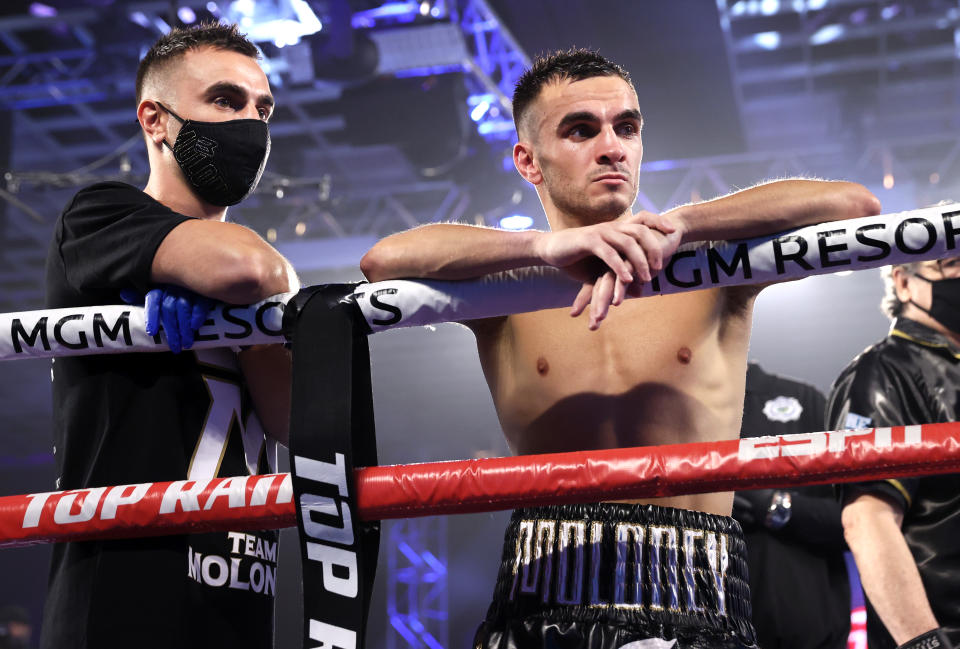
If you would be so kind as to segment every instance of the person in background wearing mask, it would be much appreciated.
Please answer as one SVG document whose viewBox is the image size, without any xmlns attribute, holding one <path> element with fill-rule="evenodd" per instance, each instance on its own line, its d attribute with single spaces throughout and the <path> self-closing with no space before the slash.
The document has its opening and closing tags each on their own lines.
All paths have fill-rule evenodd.
<svg viewBox="0 0 960 649">
<path fill-rule="evenodd" d="M 736 492 L 732 516 L 742 525 L 747 549 L 748 574 L 753 605 L 753 619 L 759 646 L 765 649 L 845 649 L 850 627 L 850 590 L 844 554 L 846 547 L 840 520 L 841 510 L 830 485 L 816 485 L 785 490 L 763 489 Z M 748 364 L 741 438 L 814 432 L 823 429 L 825 401 L 823 394 L 811 385 L 767 372 L 758 363 Z"/>
<path fill-rule="evenodd" d="M 122 292 L 143 296 L 160 287 L 167 315 L 165 332 L 173 352 L 191 347 L 193 332 L 206 318 L 200 297 L 243 305 L 299 287 L 290 264 L 252 230 L 225 221 L 227 209 L 254 191 L 271 149 L 267 122 L 275 105 L 266 76 L 257 63 L 258 49 L 231 25 L 204 24 L 192 29 L 175 29 L 160 39 L 141 60 L 136 81 L 137 117 L 146 141 L 151 173 L 144 190 L 120 182 L 104 182 L 82 189 L 69 203 L 57 222 L 46 265 L 47 308 L 116 304 Z M 194 352 L 80 356 L 57 359 L 53 365 L 54 445 L 59 490 L 164 481 L 199 480 L 275 471 L 276 444 L 285 440 L 288 427 L 290 356 L 281 345 L 265 345 L 234 352 L 226 348 Z M 275 531 L 193 534 L 142 539 L 67 543 L 55 545 L 40 641 L 44 649 L 272 647 L 277 535 Z"/>
<path fill-rule="evenodd" d="M 844 534 L 856 561 L 866 598 L 868 643 L 871 649 L 910 648 L 936 649 L 960 645 L 960 554 L 957 550 L 960 533 L 960 475 L 955 474 L 846 484 L 840 488 Z M 827 426 L 831 429 L 875 427 L 958 421 L 960 413 L 960 258 L 897 265 L 885 270 L 886 293 L 882 308 L 894 322 L 888 336 L 856 357 L 835 382 L 828 401 Z"/>
</svg>

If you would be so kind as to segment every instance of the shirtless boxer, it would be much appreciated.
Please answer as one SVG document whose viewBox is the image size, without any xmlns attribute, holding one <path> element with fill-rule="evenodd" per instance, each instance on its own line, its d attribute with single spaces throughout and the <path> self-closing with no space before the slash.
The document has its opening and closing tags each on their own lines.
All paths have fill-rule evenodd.
<svg viewBox="0 0 960 649">
<path fill-rule="evenodd" d="M 752 310 L 759 287 L 718 288 L 647 299 L 622 301 L 635 282 L 649 281 L 681 243 L 758 236 L 814 223 L 877 214 L 881 204 L 867 189 L 853 183 L 798 180 L 771 182 L 710 201 L 682 206 L 660 215 L 630 212 L 638 191 L 642 118 L 636 93 L 625 70 L 590 51 L 577 50 L 538 59 L 518 83 L 512 103 L 519 139 L 512 152 L 518 173 L 535 186 L 551 227 L 551 232 L 512 232 L 455 224 L 428 225 L 387 237 L 371 249 L 360 265 L 370 281 L 398 278 L 462 279 L 536 265 L 558 266 L 584 284 L 571 310 L 555 309 L 467 323 L 475 334 L 482 366 L 507 440 L 515 453 L 526 454 L 734 439 L 739 436 Z M 739 526 L 731 519 L 732 493 L 714 493 L 648 500 L 644 503 L 603 503 L 518 510 L 511 521 L 493 604 L 474 641 L 477 648 L 612 649 L 627 646 L 673 646 L 750 646 L 754 643 Z"/>
</svg>

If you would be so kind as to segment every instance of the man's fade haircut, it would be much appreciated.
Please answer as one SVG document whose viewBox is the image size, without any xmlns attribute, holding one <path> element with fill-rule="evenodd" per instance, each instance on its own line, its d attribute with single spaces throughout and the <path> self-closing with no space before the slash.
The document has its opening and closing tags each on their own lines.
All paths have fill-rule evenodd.
<svg viewBox="0 0 960 649">
<path fill-rule="evenodd" d="M 519 132 L 529 108 L 546 85 L 565 80 L 577 81 L 589 78 L 605 76 L 617 76 L 632 86 L 630 75 L 623 67 L 605 58 L 595 51 L 583 48 L 573 48 L 537 58 L 532 65 L 520 78 L 516 84 L 512 102 L 514 121 Z"/>
<path fill-rule="evenodd" d="M 239 32 L 237 25 L 211 22 L 204 22 L 192 27 L 186 28 L 176 27 L 157 41 L 142 59 L 139 65 L 136 80 L 136 98 L 138 106 L 142 99 L 143 91 L 148 75 L 165 67 L 184 55 L 188 51 L 201 47 L 205 47 L 236 52 L 250 57 L 256 60 L 260 58 L 260 52 L 256 45 Z"/>
</svg>

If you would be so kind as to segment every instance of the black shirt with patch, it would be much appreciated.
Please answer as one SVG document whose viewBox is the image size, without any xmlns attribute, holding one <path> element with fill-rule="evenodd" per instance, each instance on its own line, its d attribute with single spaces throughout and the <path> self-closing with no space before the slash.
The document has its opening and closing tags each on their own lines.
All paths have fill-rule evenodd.
<svg viewBox="0 0 960 649">
<path fill-rule="evenodd" d="M 943 335 L 915 321 L 899 317 L 885 339 L 865 350 L 844 369 L 832 388 L 827 411 L 829 428 L 877 427 L 958 421 L 960 413 L 960 351 Z M 954 645 L 960 644 L 960 555 L 956 550 L 960 527 L 960 473 L 916 478 L 903 478 L 841 485 L 840 496 L 845 503 L 860 492 L 886 497 L 904 512 L 902 531 L 916 562 L 933 614 Z M 897 646 L 867 599 L 868 642 L 871 649 L 891 649 Z"/>
<path fill-rule="evenodd" d="M 59 358 L 53 362 L 54 444 L 59 490 L 139 483 L 234 476 L 270 471 L 266 457 L 276 452 L 275 446 L 266 443 L 233 353 L 225 348 L 199 352 L 114 354 Z M 41 637 L 43 649 L 133 647 L 166 648 L 271 647 L 277 542 L 275 531 L 167 536 L 143 539 L 67 543 L 55 545 Z M 190 218 L 172 211 L 130 184 L 111 182 L 87 186 L 72 199 L 56 223 L 46 267 L 46 307 L 55 308 L 118 304 L 120 289 L 149 290 L 153 256 L 168 232 Z"/>
<path fill-rule="evenodd" d="M 764 512 L 755 512 L 752 524 L 742 521 L 746 543 L 754 623 L 759 645 L 765 649 L 843 649 L 847 644 L 850 622 L 850 593 L 844 555 L 845 546 L 840 521 L 840 508 L 829 485 L 790 488 L 792 503 L 790 520 L 780 530 L 771 530 L 763 525 Z M 757 364 L 751 363 L 748 367 L 741 437 L 751 437 L 814 432 L 822 429 L 825 397 L 811 385 L 766 372 Z"/>
</svg>

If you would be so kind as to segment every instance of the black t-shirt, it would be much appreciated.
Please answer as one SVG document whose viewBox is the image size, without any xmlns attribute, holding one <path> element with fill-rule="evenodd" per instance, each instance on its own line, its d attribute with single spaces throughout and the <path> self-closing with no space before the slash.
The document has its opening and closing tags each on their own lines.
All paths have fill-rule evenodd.
<svg viewBox="0 0 960 649">
<path fill-rule="evenodd" d="M 54 438 L 58 490 L 125 484 L 244 475 L 275 470 L 276 445 L 266 442 L 232 351 L 217 349 L 198 352 L 125 354 L 59 358 L 53 362 Z M 126 540 L 59 544 L 55 545 L 41 639 L 43 649 L 134 647 L 161 648 L 271 647 L 278 534 L 265 531 L 197 534 Z M 120 289 L 131 288 L 144 292 L 150 287 L 151 264 L 156 250 L 170 231 L 190 218 L 170 210 L 136 188 L 122 183 L 100 183 L 79 191 L 56 223 L 46 267 L 47 308 L 118 304 Z"/>
<path fill-rule="evenodd" d="M 844 546 L 839 507 L 830 486 L 821 485 L 789 489 L 792 499 L 791 518 L 782 529 L 774 531 L 761 525 L 744 528 L 754 621 L 759 645 L 765 649 L 789 648 L 794 649 L 842 649 L 846 647 L 849 630 L 850 592 L 844 556 Z M 811 385 L 765 372 L 758 364 L 752 363 L 748 367 L 741 437 L 815 432 L 823 429 L 824 396 Z"/>
<path fill-rule="evenodd" d="M 829 427 L 833 429 L 953 422 L 960 418 L 960 351 L 942 335 L 915 321 L 899 318 L 888 337 L 864 351 L 845 368 L 832 388 L 827 411 Z M 841 485 L 841 496 L 846 502 L 858 493 L 870 493 L 885 497 L 899 506 L 904 513 L 902 531 L 915 560 L 934 615 L 954 645 L 960 644 L 960 554 L 957 549 L 960 532 L 960 474 L 917 477 Z M 867 600 L 868 643 L 871 649 L 892 649 L 896 644 Z"/>
</svg>

